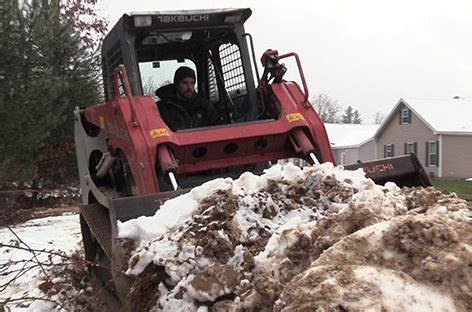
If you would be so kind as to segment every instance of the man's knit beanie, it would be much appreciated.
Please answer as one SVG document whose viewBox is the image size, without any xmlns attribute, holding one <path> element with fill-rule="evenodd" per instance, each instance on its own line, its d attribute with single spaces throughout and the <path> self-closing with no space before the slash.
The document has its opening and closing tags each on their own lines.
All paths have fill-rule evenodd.
<svg viewBox="0 0 472 312">
<path fill-rule="evenodd" d="M 182 80 L 185 78 L 189 77 L 194 79 L 195 81 L 196 79 L 195 71 L 189 67 L 185 66 L 180 66 L 176 71 L 174 77 L 174 82 L 173 80 L 174 85 L 176 85 Z"/>
</svg>

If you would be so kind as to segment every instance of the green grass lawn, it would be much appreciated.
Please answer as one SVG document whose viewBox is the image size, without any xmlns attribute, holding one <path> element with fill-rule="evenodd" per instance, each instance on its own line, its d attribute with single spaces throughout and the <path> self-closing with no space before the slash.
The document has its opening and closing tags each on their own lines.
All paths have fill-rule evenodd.
<svg viewBox="0 0 472 312">
<path fill-rule="evenodd" d="M 436 179 L 432 179 L 431 181 L 433 185 L 434 186 L 439 188 L 444 189 L 450 192 L 454 192 L 460 197 L 469 201 L 472 201 L 472 181 L 456 180 L 448 180 Z"/>
</svg>

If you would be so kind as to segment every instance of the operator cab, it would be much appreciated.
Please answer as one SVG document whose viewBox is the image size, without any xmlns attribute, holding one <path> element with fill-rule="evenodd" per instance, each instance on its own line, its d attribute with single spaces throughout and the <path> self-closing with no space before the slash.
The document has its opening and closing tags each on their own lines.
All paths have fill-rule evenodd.
<svg viewBox="0 0 472 312">
<path fill-rule="evenodd" d="M 243 24 L 252 13 L 250 9 L 221 9 L 217 10 L 205 10 L 165 12 L 133 13 L 123 15 L 104 41 L 102 51 L 102 59 L 105 94 L 107 101 L 115 96 L 112 83 L 114 69 L 120 64 L 125 64 L 132 91 L 134 96 L 147 95 L 155 98 L 156 90 L 172 82 L 175 70 L 181 66 L 188 66 L 196 71 L 196 91 L 213 105 L 226 124 L 245 122 L 278 117 L 277 113 L 269 114 L 262 112 L 262 105 L 256 90 L 253 69 L 258 77 L 257 66 L 252 67 L 247 41 L 248 34 L 245 34 Z"/>
</svg>

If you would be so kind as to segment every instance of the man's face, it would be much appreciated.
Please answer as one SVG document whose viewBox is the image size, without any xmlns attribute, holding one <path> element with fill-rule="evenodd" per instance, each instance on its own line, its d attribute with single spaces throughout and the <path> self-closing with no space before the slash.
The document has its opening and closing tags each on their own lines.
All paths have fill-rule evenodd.
<svg viewBox="0 0 472 312">
<path fill-rule="evenodd" d="M 179 82 L 176 87 L 177 89 L 177 95 L 186 100 L 188 100 L 192 97 L 195 90 L 195 81 L 194 79 L 190 77 L 186 77 Z"/>
</svg>

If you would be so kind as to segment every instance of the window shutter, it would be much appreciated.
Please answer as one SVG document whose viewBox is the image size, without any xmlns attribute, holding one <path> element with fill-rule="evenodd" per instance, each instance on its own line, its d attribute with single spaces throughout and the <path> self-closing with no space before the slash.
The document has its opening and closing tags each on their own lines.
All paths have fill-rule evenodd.
<svg viewBox="0 0 472 312">
<path fill-rule="evenodd" d="M 391 147 L 392 151 L 392 157 L 395 156 L 394 148 L 394 144 L 391 144 L 392 149 Z"/>
<path fill-rule="evenodd" d="M 408 110 L 408 123 L 411 124 L 411 120 L 412 116 L 411 110 Z"/>
<path fill-rule="evenodd" d="M 402 109 L 400 109 L 399 112 L 399 124 L 402 124 Z"/>
<path fill-rule="evenodd" d="M 384 147 L 384 158 L 388 157 L 387 156 L 386 154 L 387 150 L 387 146 L 386 145 L 382 146 Z"/>
<path fill-rule="evenodd" d="M 438 168 L 439 164 L 439 149 L 440 149 L 439 145 L 439 141 L 436 141 L 436 165 Z"/>
<path fill-rule="evenodd" d="M 417 154 L 417 142 L 414 142 L 414 153 Z"/>
<path fill-rule="evenodd" d="M 406 156 L 407 152 L 407 143 L 404 143 L 404 153 Z"/>
<path fill-rule="evenodd" d="M 429 155 L 428 156 L 429 152 L 429 148 L 428 150 L 429 146 L 427 141 L 426 143 L 425 150 L 426 159 L 425 157 L 425 166 L 428 166 L 429 165 L 428 161 Z"/>
</svg>

